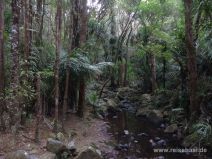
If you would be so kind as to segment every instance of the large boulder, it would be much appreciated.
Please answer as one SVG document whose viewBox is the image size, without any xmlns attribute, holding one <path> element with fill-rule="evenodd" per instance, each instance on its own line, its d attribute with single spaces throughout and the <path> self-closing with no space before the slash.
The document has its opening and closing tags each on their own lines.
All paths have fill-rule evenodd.
<svg viewBox="0 0 212 159">
<path fill-rule="evenodd" d="M 152 112 L 151 110 L 147 116 L 148 119 L 153 123 L 158 125 L 159 124 L 162 122 L 163 122 L 163 115 L 161 111 L 159 110 L 152 110 Z"/>
<path fill-rule="evenodd" d="M 49 152 L 47 152 L 43 154 L 40 156 L 40 159 L 56 159 L 56 157 L 57 159 L 56 154 Z"/>
<path fill-rule="evenodd" d="M 153 96 L 154 105 L 159 108 L 162 107 L 169 105 L 170 101 L 175 99 L 172 98 L 173 93 L 171 92 L 164 92 L 166 91 L 158 93 Z"/>
<path fill-rule="evenodd" d="M 94 149 L 89 147 L 89 148 L 79 153 L 79 155 L 74 159 L 102 159 L 102 155 L 101 157 L 100 153 L 98 153 L 98 151 Z"/>
<path fill-rule="evenodd" d="M 70 150 L 76 150 L 75 142 L 73 141 L 72 141 L 67 144 L 67 148 Z"/>
<path fill-rule="evenodd" d="M 141 97 L 141 103 L 140 107 L 152 107 L 152 102 L 151 95 L 149 94 L 143 94 Z"/>
<path fill-rule="evenodd" d="M 173 133 L 177 131 L 178 129 L 178 128 L 177 124 L 173 124 L 171 125 L 170 125 L 167 127 L 166 128 L 164 131 L 166 133 Z"/>
<path fill-rule="evenodd" d="M 62 142 L 66 141 L 65 140 L 65 137 L 63 133 L 59 132 L 57 135 L 57 139 Z"/>
<path fill-rule="evenodd" d="M 124 100 L 124 99 L 129 97 L 133 94 L 134 90 L 128 87 L 120 87 L 122 88 L 118 88 L 118 93 L 117 91 L 116 98 L 117 96 L 120 100 Z"/>
<path fill-rule="evenodd" d="M 109 107 L 116 108 L 118 104 L 116 102 L 114 99 L 107 99 L 108 108 Z"/>
<path fill-rule="evenodd" d="M 31 158 L 27 152 L 23 150 L 19 150 L 17 151 L 8 153 L 5 157 L 5 159 L 31 159 Z"/>
<path fill-rule="evenodd" d="M 148 114 L 151 110 L 147 107 L 143 108 L 139 108 L 136 113 L 136 116 L 143 116 L 147 117 Z"/>
<path fill-rule="evenodd" d="M 154 124 L 158 125 L 159 124 L 162 122 L 163 122 L 163 113 L 159 110 L 152 110 L 148 107 L 143 107 L 145 108 L 139 108 L 136 113 L 136 116 L 145 117 L 151 122 Z"/>
<path fill-rule="evenodd" d="M 61 152 L 65 150 L 67 150 L 67 149 L 66 145 L 62 142 L 57 140 L 55 140 L 51 138 L 50 137 L 47 141 L 47 149 L 48 151 L 56 154 Z"/>
<path fill-rule="evenodd" d="M 111 99 L 106 99 L 107 101 L 107 105 L 106 110 L 111 112 L 115 112 L 120 111 L 119 104 L 120 101 L 116 98 L 112 99 L 114 98 L 109 98 Z"/>
</svg>

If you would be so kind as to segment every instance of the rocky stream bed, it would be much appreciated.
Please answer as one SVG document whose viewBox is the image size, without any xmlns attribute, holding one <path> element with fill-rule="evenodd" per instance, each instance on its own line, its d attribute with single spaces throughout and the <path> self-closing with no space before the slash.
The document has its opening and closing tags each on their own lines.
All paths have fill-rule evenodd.
<svg viewBox="0 0 212 159">
<path fill-rule="evenodd" d="M 170 122 L 170 117 L 177 116 L 180 120 L 184 115 L 178 111 L 176 112 L 170 111 L 166 105 L 170 105 L 170 99 L 163 100 L 159 99 L 161 105 L 165 105 L 163 109 L 154 107 L 153 100 L 157 100 L 149 94 L 144 94 L 141 92 L 128 87 L 124 88 L 121 88 L 114 91 L 107 88 L 102 91 L 102 96 L 95 105 L 99 119 L 91 118 L 89 117 L 83 120 L 78 119 L 72 115 L 70 120 L 72 123 L 67 122 L 66 125 L 71 125 L 77 133 L 73 139 L 68 142 L 64 142 L 66 136 L 59 132 L 55 141 L 55 135 L 51 135 L 45 142 L 44 150 L 40 154 L 30 155 L 26 151 L 22 150 L 7 153 L 4 157 L 0 157 L 2 159 L 80 159 L 99 159 L 103 158 L 108 159 L 197 159 L 208 159 L 212 158 L 210 150 L 206 153 L 192 153 L 188 152 L 176 153 L 170 152 L 174 150 L 185 150 L 185 147 L 190 148 L 192 147 L 183 141 L 183 126 L 178 123 Z M 74 123 L 79 124 L 74 127 Z M 169 151 L 167 152 L 157 152 L 159 151 Z"/>
</svg>

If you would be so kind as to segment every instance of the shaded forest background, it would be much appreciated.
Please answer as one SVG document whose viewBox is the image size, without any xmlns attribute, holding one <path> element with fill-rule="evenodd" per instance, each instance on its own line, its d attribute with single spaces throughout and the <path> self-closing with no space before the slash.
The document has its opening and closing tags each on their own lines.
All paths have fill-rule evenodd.
<svg viewBox="0 0 212 159">
<path fill-rule="evenodd" d="M 101 95 L 101 91 L 91 91 L 88 86 L 100 82 L 103 90 L 107 84 L 112 90 L 128 86 L 152 95 L 154 100 L 154 107 L 167 110 L 175 114 L 171 120 L 183 125 L 187 140 L 191 143 L 200 143 L 208 146 L 212 144 L 212 75 L 212 17 L 211 13 L 212 1 L 208 0 L 186 0 L 182 1 L 170 0 L 101 0 L 97 1 L 75 0 L 59 0 L 55 1 L 47 0 L 0 0 L 0 127 L 1 131 L 9 131 L 17 133 L 29 118 L 36 118 L 36 128 L 35 139 L 39 141 L 39 122 L 46 117 L 52 117 L 54 122 L 54 131 L 58 131 L 59 127 L 66 119 L 67 112 L 71 110 L 81 117 L 88 103 L 95 103 Z M 101 113 L 101 108 L 94 106 L 94 114 Z M 176 114 L 183 114 L 178 120 Z M 165 103 L 168 99 L 169 104 Z"/>
</svg>

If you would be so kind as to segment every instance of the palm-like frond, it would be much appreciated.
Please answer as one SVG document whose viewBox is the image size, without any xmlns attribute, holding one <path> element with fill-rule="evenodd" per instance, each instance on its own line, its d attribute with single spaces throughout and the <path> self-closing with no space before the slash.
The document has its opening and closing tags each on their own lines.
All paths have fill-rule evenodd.
<svg viewBox="0 0 212 159">
<path fill-rule="evenodd" d="M 67 68 L 77 77 L 87 77 L 89 78 L 94 76 L 99 75 L 102 73 L 105 68 L 113 66 L 113 63 L 111 62 L 102 62 L 95 64 L 91 64 L 90 60 L 88 58 L 85 54 L 81 53 L 76 53 L 71 57 L 67 63 Z"/>
</svg>

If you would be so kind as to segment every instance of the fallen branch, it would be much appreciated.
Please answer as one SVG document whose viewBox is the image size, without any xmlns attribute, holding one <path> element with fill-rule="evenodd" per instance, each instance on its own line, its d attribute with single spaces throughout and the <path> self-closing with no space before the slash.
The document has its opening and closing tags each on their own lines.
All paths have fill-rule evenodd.
<svg viewBox="0 0 212 159">
<path fill-rule="evenodd" d="M 35 142 L 35 139 L 34 139 L 23 134 L 22 135 L 23 137 L 31 141 Z"/>
<path fill-rule="evenodd" d="M 104 89 L 106 85 L 110 80 L 109 78 L 107 81 L 106 80 L 102 87 L 100 92 L 99 95 L 98 99 L 100 99 L 102 95 Z"/>
<path fill-rule="evenodd" d="M 51 123 L 48 119 L 44 117 L 44 120 L 43 121 L 47 126 L 50 130 L 53 130 L 53 127 Z"/>
</svg>

